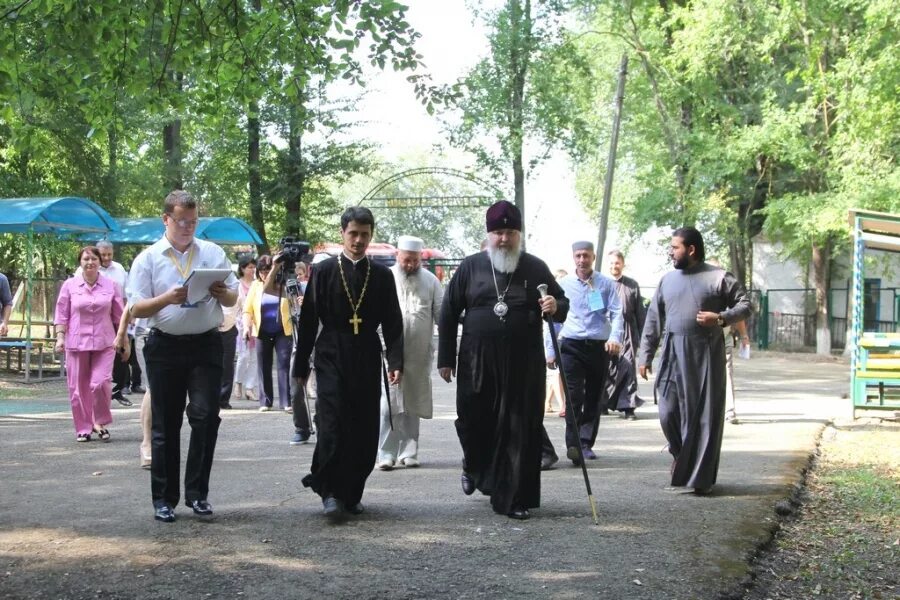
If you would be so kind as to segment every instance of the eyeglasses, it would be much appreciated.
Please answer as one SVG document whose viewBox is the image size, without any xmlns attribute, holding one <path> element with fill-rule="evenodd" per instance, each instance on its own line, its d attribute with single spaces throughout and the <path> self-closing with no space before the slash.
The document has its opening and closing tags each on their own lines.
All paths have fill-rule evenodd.
<svg viewBox="0 0 900 600">
<path fill-rule="evenodd" d="M 179 227 L 183 229 L 194 228 L 198 225 L 199 220 L 197 219 L 190 220 L 182 219 L 175 219 L 170 216 L 169 219 Z"/>
</svg>

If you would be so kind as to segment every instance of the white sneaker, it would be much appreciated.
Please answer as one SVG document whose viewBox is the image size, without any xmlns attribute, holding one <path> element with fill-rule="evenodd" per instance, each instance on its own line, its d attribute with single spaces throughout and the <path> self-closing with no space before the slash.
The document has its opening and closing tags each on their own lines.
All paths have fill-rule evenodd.
<svg viewBox="0 0 900 600">
<path fill-rule="evenodd" d="M 293 413 L 293 407 L 289 406 L 288 406 L 284 408 L 284 412 L 289 413 Z"/>
<path fill-rule="evenodd" d="M 420 466 L 419 462 L 416 458 L 412 457 L 408 457 L 401 460 L 401 462 L 405 467 L 410 468 L 415 468 Z"/>
<path fill-rule="evenodd" d="M 383 471 L 391 471 L 394 467 L 395 463 L 393 459 L 383 459 L 376 464 L 377 468 Z"/>
<path fill-rule="evenodd" d="M 260 412 L 267 412 L 271 411 L 271 407 L 267 406 L 260 406 L 258 410 Z"/>
</svg>

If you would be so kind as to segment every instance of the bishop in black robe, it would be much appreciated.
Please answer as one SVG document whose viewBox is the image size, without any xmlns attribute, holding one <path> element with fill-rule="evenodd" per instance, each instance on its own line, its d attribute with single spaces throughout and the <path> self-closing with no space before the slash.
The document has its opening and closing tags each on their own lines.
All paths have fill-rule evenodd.
<svg viewBox="0 0 900 600">
<path fill-rule="evenodd" d="M 493 312 L 498 299 L 490 257 L 486 251 L 465 258 L 451 280 L 445 293 L 439 323 L 438 367 L 457 368 L 457 432 L 463 451 L 463 470 L 474 480 L 476 488 L 490 497 L 494 512 L 507 515 L 515 508 L 534 508 L 539 506 L 543 407 L 545 388 L 545 362 L 538 285 L 545 284 L 558 303 L 554 321 L 564 322 L 569 306 L 567 298 L 544 262 L 523 251 L 513 273 L 496 272 L 497 285 L 501 291 L 509 285 L 504 300 L 509 309 L 503 320 Z M 463 326 L 457 358 L 457 334 L 460 321 Z"/>
<path fill-rule="evenodd" d="M 316 265 L 307 287 L 299 322 L 294 376 L 304 379 L 308 376 L 310 355 L 315 346 L 314 364 L 317 378 L 316 425 L 318 432 L 310 473 L 302 481 L 304 486 L 310 487 L 323 498 L 333 496 L 347 508 L 356 506 L 361 500 L 366 480 L 374 467 L 378 445 L 380 425 L 380 400 L 383 387 L 382 345 L 377 331 L 380 325 L 385 342 L 388 371 L 402 370 L 403 362 L 402 317 L 393 276 L 388 268 L 365 257 L 355 263 L 342 254 Z M 355 303 L 362 298 L 357 315 L 361 322 L 351 323 L 354 313 L 344 280 Z M 343 269 L 344 281 L 338 269 Z"/>
</svg>

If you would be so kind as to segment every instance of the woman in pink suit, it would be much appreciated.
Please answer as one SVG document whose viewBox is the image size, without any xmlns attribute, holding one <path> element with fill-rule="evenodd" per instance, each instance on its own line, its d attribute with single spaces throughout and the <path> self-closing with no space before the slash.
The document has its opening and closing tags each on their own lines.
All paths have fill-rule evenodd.
<svg viewBox="0 0 900 600">
<path fill-rule="evenodd" d="M 89 442 L 95 431 L 103 442 L 109 441 L 110 435 L 106 427 L 113 421 L 110 409 L 112 367 L 115 356 L 114 344 L 116 329 L 123 311 L 123 299 L 114 281 L 100 275 L 100 253 L 96 247 L 89 246 L 80 250 L 78 257 L 82 272 L 63 283 L 56 305 L 55 320 L 57 341 L 56 352 L 66 352 L 67 381 L 76 433 L 76 442 Z"/>
</svg>

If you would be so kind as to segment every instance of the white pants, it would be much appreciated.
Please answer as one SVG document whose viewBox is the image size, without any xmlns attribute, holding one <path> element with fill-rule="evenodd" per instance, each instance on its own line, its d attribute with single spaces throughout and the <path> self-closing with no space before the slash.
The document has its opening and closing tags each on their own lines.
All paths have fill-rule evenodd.
<svg viewBox="0 0 900 600">
<path fill-rule="evenodd" d="M 417 459 L 419 430 L 419 417 L 406 413 L 395 413 L 389 417 L 386 400 L 382 395 L 381 410 L 381 422 L 378 461 L 392 460 L 399 461 L 408 458 Z M 391 428 L 391 419 L 393 423 L 393 428 Z"/>
</svg>

